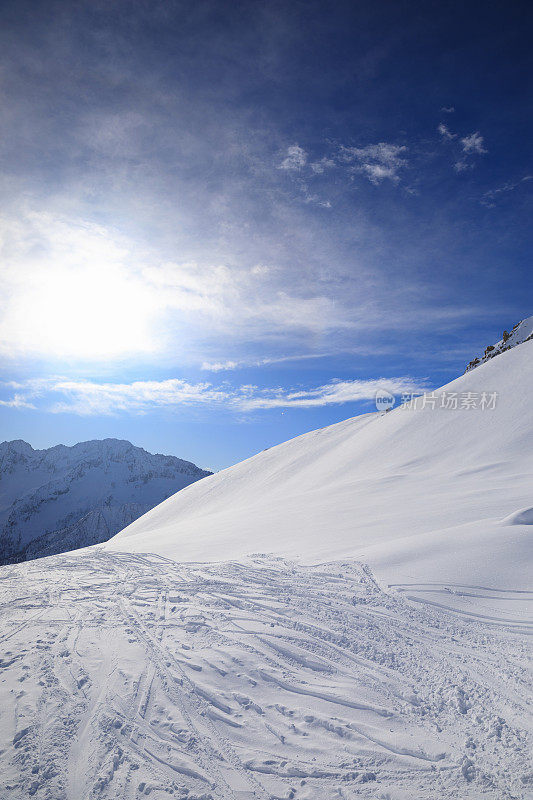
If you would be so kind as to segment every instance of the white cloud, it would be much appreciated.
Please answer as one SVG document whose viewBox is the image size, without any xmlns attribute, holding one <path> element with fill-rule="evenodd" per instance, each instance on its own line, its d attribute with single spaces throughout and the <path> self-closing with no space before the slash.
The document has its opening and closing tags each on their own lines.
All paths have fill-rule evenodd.
<svg viewBox="0 0 533 800">
<path fill-rule="evenodd" d="M 397 395 L 404 393 L 421 393 L 424 389 L 422 384 L 409 377 L 400 377 L 389 379 L 382 378 L 367 380 L 356 380 L 332 381 L 315 389 L 300 391 L 292 391 L 288 392 L 280 389 L 274 392 L 265 393 L 240 400 L 240 405 L 243 410 L 298 407 L 302 408 L 319 407 L 373 399 L 379 390 L 384 390 Z"/>
<path fill-rule="evenodd" d="M 308 162 L 308 155 L 302 148 L 297 145 L 290 146 L 287 150 L 287 155 L 278 168 L 294 173 L 294 178 L 307 203 L 312 203 L 331 209 L 331 201 L 323 198 L 310 190 L 306 182 L 302 181 L 300 173 L 304 170 L 309 181 L 335 167 L 345 167 L 349 164 L 349 172 L 358 171 L 366 175 L 370 182 L 377 185 L 387 179 L 396 184 L 400 179 L 399 171 L 408 164 L 404 154 L 409 149 L 405 146 L 382 142 L 361 147 L 348 146 L 340 145 L 331 156 L 327 155 L 313 162 Z"/>
<path fill-rule="evenodd" d="M 216 404 L 228 400 L 226 391 L 214 389 L 209 383 L 192 383 L 179 379 L 168 379 L 161 381 L 137 381 L 130 383 L 111 383 L 69 380 L 57 381 L 49 386 L 49 392 L 63 395 L 66 399 L 55 402 L 49 410 L 55 413 L 66 412 L 82 415 L 103 415 L 124 412 L 143 414 L 157 408 L 185 406 L 202 403 Z"/>
<path fill-rule="evenodd" d="M 229 371 L 246 367 L 258 367 L 297 361 L 316 360 L 322 358 L 329 358 L 344 352 L 355 353 L 358 349 L 351 349 L 348 351 L 338 350 L 334 353 L 330 352 L 304 353 L 289 355 L 266 357 L 259 359 L 249 359 L 218 361 L 212 362 L 204 361 L 201 366 L 201 370 L 214 372 L 225 371 Z M 379 352 L 379 348 L 375 348 L 373 352 Z"/>
<path fill-rule="evenodd" d="M 453 140 L 453 139 L 457 138 L 457 134 L 453 134 L 449 129 L 444 123 L 440 123 L 438 127 L 438 131 L 444 140 L 449 141 Z"/>
<path fill-rule="evenodd" d="M 273 408 L 310 408 L 372 399 L 378 390 L 386 390 L 397 395 L 406 392 L 421 392 L 427 387 L 410 377 L 398 377 L 363 380 L 333 380 L 328 383 L 312 389 L 285 389 L 281 387 L 261 389 L 254 385 L 230 387 L 227 383 L 217 387 L 208 382 L 193 383 L 175 378 L 158 381 L 136 381 L 129 383 L 97 382 L 88 380 L 52 379 L 28 381 L 25 390 L 19 391 L 11 399 L 0 401 L 1 405 L 23 408 L 34 408 L 28 400 L 38 395 L 45 400 L 44 410 L 54 413 L 69 413 L 86 416 L 126 413 L 140 415 L 164 408 L 171 410 L 193 405 L 222 406 L 232 410 L 242 412 Z"/>
<path fill-rule="evenodd" d="M 336 165 L 334 160 L 328 157 L 324 157 L 317 161 L 310 163 L 310 167 L 313 173 L 318 174 L 322 174 L 328 169 L 332 168 Z"/>
<path fill-rule="evenodd" d="M 415 299 L 404 281 L 399 286 L 378 268 L 370 274 L 363 265 L 375 256 L 366 243 L 356 246 L 349 268 L 344 267 L 345 256 L 327 231 L 298 228 L 299 213 L 289 217 L 284 231 L 291 248 L 291 261 L 283 249 L 265 249 L 261 241 L 248 262 L 229 246 L 228 264 L 196 260 L 169 260 L 167 251 L 148 247 L 141 238 L 76 216 L 19 207 L 16 213 L 0 215 L 0 355 L 10 359 L 38 359 L 48 372 L 75 368 L 84 376 L 88 364 L 107 364 L 118 381 L 131 373 L 132 358 L 143 365 L 142 375 L 153 376 L 152 365 L 157 364 L 167 370 L 179 365 L 179 375 L 187 364 L 216 363 L 218 372 L 227 369 L 227 361 L 239 362 L 245 355 L 257 365 L 265 352 L 274 355 L 307 351 L 311 357 L 320 357 L 324 350 L 333 354 L 359 347 L 373 353 L 386 332 L 423 327 L 427 313 L 440 314 L 434 303 L 417 294 Z M 402 148 L 380 144 L 352 152 L 342 163 L 346 172 L 361 166 L 354 156 L 392 161 L 402 158 Z M 179 245 L 171 244 L 168 251 L 179 253 Z M 69 367 L 58 366 L 67 360 Z"/>
<path fill-rule="evenodd" d="M 252 340 L 264 337 L 299 335 L 304 332 L 316 333 L 348 326 L 348 313 L 328 297 L 312 293 L 308 282 L 295 280 L 288 286 L 283 274 L 274 267 L 256 263 L 251 267 L 190 261 L 164 261 L 159 254 L 109 228 L 80 219 L 27 210 L 16 217 L 0 217 L 0 248 L 3 266 L 0 278 L 0 351 L 6 356 L 39 355 L 49 358 L 74 358 L 78 361 L 118 360 L 124 357 L 143 354 L 151 358 L 170 352 L 187 353 L 187 343 L 205 340 L 207 336 Z"/>
<path fill-rule="evenodd" d="M 369 164 L 362 164 L 362 169 L 367 175 L 370 181 L 376 185 L 386 178 L 396 182 L 400 179 L 397 174 L 397 166 L 385 166 L 381 164 Z"/>
<path fill-rule="evenodd" d="M 28 399 L 19 394 L 15 394 L 13 397 L 8 400 L 0 400 L 0 406 L 4 407 L 19 408 L 35 409 L 35 405 L 29 402 Z"/>
<path fill-rule="evenodd" d="M 522 184 L 533 180 L 533 176 L 528 175 L 516 181 L 507 183 L 493 190 L 486 191 L 479 202 L 489 208 L 495 207 L 496 203 L 500 196 L 516 189 Z"/>
<path fill-rule="evenodd" d="M 340 151 L 340 156 L 346 163 L 356 162 L 358 170 L 365 173 L 370 182 L 376 185 L 387 179 L 395 183 L 400 180 L 399 173 L 400 169 L 406 165 L 406 160 L 403 154 L 407 151 L 407 147 L 389 143 L 380 142 L 362 147 L 341 146 Z"/>
<path fill-rule="evenodd" d="M 455 107 L 452 106 L 448 107 L 445 106 L 441 108 L 441 112 L 450 114 L 455 112 Z"/>
<path fill-rule="evenodd" d="M 223 361 L 213 362 L 206 361 L 202 362 L 201 367 L 203 371 L 219 372 L 220 371 L 230 371 L 236 369 L 245 364 L 245 362 L 234 361 L 232 360 Z"/>
<path fill-rule="evenodd" d="M 292 145 L 287 148 L 287 154 L 281 163 L 278 168 L 289 171 L 299 171 L 306 165 L 308 157 L 307 153 L 303 148 L 296 144 L 297 145 Z"/>
<path fill-rule="evenodd" d="M 484 145 L 484 139 L 479 132 L 475 132 L 467 136 L 459 138 L 459 142 L 454 141 L 458 138 L 458 134 L 452 133 L 446 124 L 440 123 L 437 129 L 443 142 L 449 143 L 455 142 L 453 149 L 455 154 L 454 170 L 459 173 L 468 171 L 473 169 L 475 164 L 472 157 L 478 155 L 482 155 L 488 152 Z"/>
<path fill-rule="evenodd" d="M 309 192 L 305 186 L 304 191 L 304 202 L 309 203 L 315 204 L 324 208 L 330 208 L 333 206 L 329 200 L 321 198 L 319 195 Z"/>
<path fill-rule="evenodd" d="M 485 154 L 488 152 L 484 145 L 484 139 L 479 132 L 475 132 L 461 139 L 462 148 L 464 153 L 471 154 Z"/>
<path fill-rule="evenodd" d="M 454 163 L 454 168 L 456 172 L 460 173 L 468 170 L 473 168 L 473 164 L 468 162 L 464 159 L 460 159 Z"/>
</svg>

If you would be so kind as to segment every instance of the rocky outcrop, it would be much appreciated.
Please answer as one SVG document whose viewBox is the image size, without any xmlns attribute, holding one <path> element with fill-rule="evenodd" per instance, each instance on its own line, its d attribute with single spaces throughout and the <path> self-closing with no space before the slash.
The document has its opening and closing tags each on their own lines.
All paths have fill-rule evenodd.
<svg viewBox="0 0 533 800">
<path fill-rule="evenodd" d="M 467 372 L 483 363 L 524 342 L 533 339 L 533 316 L 517 322 L 510 332 L 505 330 L 500 341 L 492 345 L 487 346 L 482 356 L 474 358 L 467 366 L 465 372 Z"/>
</svg>

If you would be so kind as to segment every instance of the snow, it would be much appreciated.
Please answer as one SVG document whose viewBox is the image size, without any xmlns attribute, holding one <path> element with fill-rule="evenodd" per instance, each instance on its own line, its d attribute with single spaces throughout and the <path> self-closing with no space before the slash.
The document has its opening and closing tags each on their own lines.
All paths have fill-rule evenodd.
<svg viewBox="0 0 533 800">
<path fill-rule="evenodd" d="M 179 563 L 157 556 L 88 549 L 1 569 L 0 576 L 0 624 L 4 648 L 0 665 L 0 793 L 1 799 L 34 797 L 49 800 L 179 798 L 211 800 L 377 798 L 525 800 L 531 780 L 527 729 L 530 724 L 528 690 L 529 625 L 518 610 L 524 597 L 515 591 L 504 594 L 508 622 L 490 621 L 493 605 L 500 616 L 500 600 L 491 589 L 448 586 L 448 607 L 436 601 L 443 587 L 419 586 L 428 602 L 411 602 L 410 588 L 382 589 L 366 566 L 352 559 L 311 568 L 269 555 L 209 564 Z M 482 606 L 483 618 L 471 615 Z"/>
<path fill-rule="evenodd" d="M 298 438 L 185 488 L 103 545 L 0 569 L 0 797 L 4 800 L 141 800 L 282 800 L 532 800 L 533 788 L 531 761 L 531 535 L 533 342 L 526 342 L 470 372 L 411 407 L 356 418 Z M 441 408 L 454 392 L 461 398 L 496 392 L 495 408 Z"/>
<path fill-rule="evenodd" d="M 154 552 L 173 559 L 198 561 L 241 558 L 251 552 L 269 552 L 307 564 L 353 557 L 371 565 L 381 580 L 398 583 L 409 581 L 455 581 L 485 584 L 501 588 L 531 588 L 530 527 L 523 524 L 508 525 L 506 517 L 532 504 L 533 446 L 532 412 L 533 398 L 533 342 L 529 341 L 467 373 L 418 403 L 416 408 L 399 407 L 390 412 L 367 414 L 294 439 L 191 486 L 157 506 L 104 545 L 107 551 Z M 469 393 L 477 397 L 477 408 L 461 408 L 461 401 Z M 481 408 L 481 394 L 495 395 L 495 407 Z M 441 404 L 455 393 L 459 408 L 441 408 Z"/>
<path fill-rule="evenodd" d="M 19 440 L 0 443 L 0 563 L 39 557 L 104 541 L 165 498 L 194 481 L 209 474 L 191 463 L 172 456 L 154 455 L 123 440 L 107 439 L 79 443 L 71 448 L 61 445 L 43 450 L 35 450 L 26 442 Z"/>
<path fill-rule="evenodd" d="M 532 338 L 533 336 L 533 316 L 532 316 L 521 321 L 515 325 L 504 340 L 503 338 L 491 346 L 487 347 L 483 355 L 471 361 L 467 367 L 467 371 L 476 367 L 481 363 L 483 363 L 508 350 Z"/>
</svg>

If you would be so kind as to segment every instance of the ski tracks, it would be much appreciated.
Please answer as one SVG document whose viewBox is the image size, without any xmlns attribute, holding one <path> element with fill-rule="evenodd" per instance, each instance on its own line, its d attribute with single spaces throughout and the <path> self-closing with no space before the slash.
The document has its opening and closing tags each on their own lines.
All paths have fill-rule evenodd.
<svg viewBox="0 0 533 800">
<path fill-rule="evenodd" d="M 365 566 L 352 561 L 306 568 L 260 553 L 240 563 L 181 564 L 150 554 L 105 553 L 96 548 L 81 553 L 55 557 L 9 568 L 9 578 L 0 582 L 0 744 L 1 800 L 125 800 L 183 798 L 190 800 L 246 800 L 272 798 L 315 800 L 390 797 L 508 800 L 527 797 L 531 789 L 528 763 L 530 680 L 523 593 L 498 593 L 482 587 L 404 586 L 383 590 Z"/>
</svg>

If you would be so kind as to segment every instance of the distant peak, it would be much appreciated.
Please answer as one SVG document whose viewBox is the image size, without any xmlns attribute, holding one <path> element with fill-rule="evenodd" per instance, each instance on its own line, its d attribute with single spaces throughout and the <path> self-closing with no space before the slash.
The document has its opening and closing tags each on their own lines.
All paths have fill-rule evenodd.
<svg viewBox="0 0 533 800">
<path fill-rule="evenodd" d="M 474 358 L 467 366 L 465 371 L 467 372 L 508 350 L 526 341 L 533 339 L 533 315 L 515 324 L 511 330 L 504 330 L 501 339 L 493 345 L 488 345 L 485 350 L 482 356 Z"/>
<path fill-rule="evenodd" d="M 27 442 L 21 439 L 15 439 L 17 440 L 5 441 L 0 444 L 0 449 L 4 451 L 9 451 L 21 453 L 29 453 L 34 452 L 33 447 Z"/>
<path fill-rule="evenodd" d="M 107 438 L 83 441 L 70 446 L 62 444 L 58 444 L 47 448 L 35 449 L 28 443 L 22 440 L 7 441 L 0 444 L 0 455 L 5 458 L 18 460 L 18 455 L 42 462 L 43 460 L 55 464 L 61 461 L 76 463 L 96 461 L 124 462 L 144 464 L 146 469 L 159 468 L 163 465 L 172 469 L 176 469 L 181 473 L 187 474 L 210 475 L 210 471 L 201 469 L 193 463 L 173 455 L 154 454 L 123 439 Z"/>
<path fill-rule="evenodd" d="M 142 448 L 137 447 L 127 440 L 119 439 L 108 437 L 108 438 L 83 441 L 72 446 L 72 447 L 79 448 L 91 449 L 91 448 L 121 450 L 129 449 L 142 450 Z"/>
</svg>

